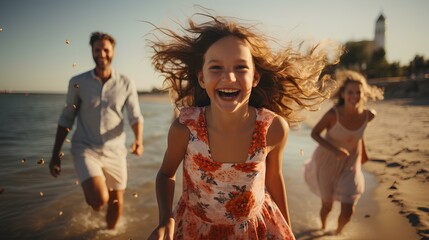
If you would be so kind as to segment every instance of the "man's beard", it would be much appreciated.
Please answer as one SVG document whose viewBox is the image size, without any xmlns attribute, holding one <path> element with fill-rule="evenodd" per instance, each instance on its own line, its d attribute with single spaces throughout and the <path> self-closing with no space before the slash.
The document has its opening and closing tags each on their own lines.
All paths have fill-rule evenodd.
<svg viewBox="0 0 429 240">
<path fill-rule="evenodd" d="M 111 59 L 107 59 L 107 63 L 103 64 L 105 63 L 101 64 L 99 63 L 96 58 L 93 58 L 96 65 L 96 68 L 104 70 L 105 69 L 109 68 L 111 64 Z"/>
</svg>

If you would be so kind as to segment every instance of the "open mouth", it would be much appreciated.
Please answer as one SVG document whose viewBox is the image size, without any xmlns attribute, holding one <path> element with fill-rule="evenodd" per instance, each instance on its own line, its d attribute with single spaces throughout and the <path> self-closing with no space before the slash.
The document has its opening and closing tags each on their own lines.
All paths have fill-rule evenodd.
<svg viewBox="0 0 429 240">
<path fill-rule="evenodd" d="M 240 91 L 241 90 L 233 89 L 219 89 L 218 88 L 217 93 L 221 98 L 230 100 L 235 98 L 239 95 Z"/>
</svg>

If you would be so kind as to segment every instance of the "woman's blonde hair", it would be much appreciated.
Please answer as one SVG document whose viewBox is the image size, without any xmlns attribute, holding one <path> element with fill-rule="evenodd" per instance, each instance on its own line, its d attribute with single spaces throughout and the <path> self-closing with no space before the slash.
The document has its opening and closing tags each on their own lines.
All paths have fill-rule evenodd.
<svg viewBox="0 0 429 240">
<path fill-rule="evenodd" d="M 154 66 L 165 78 L 164 83 L 172 95 L 176 107 L 197 106 L 205 106 L 211 103 L 206 91 L 199 86 L 197 74 L 203 68 L 204 55 L 210 46 L 218 40 L 227 36 L 234 36 L 244 41 L 249 47 L 252 55 L 256 70 L 260 75 L 260 80 L 258 85 L 252 89 L 249 105 L 257 108 L 264 107 L 284 117 L 289 123 L 298 122 L 302 120 L 296 113 L 301 109 L 317 110 L 322 102 L 329 97 L 335 85 L 329 75 L 320 76 L 327 65 L 337 63 L 342 52 L 342 47 L 337 45 L 333 52 L 329 53 L 323 48 L 322 43 L 311 48 L 305 53 L 295 50 L 290 46 L 275 52 L 268 46 L 268 39 L 262 34 L 256 31 L 253 26 L 246 26 L 225 18 L 199 13 L 194 16 L 206 17 L 209 21 L 198 24 L 192 18 L 188 18 L 188 27 L 182 27 L 181 35 L 169 29 L 155 27 L 156 32 L 160 33 L 169 40 L 162 41 L 158 38 L 148 41 L 155 53 L 151 59 Z"/>
<path fill-rule="evenodd" d="M 353 83 L 357 83 L 361 85 L 363 93 L 360 104 L 362 106 L 366 105 L 367 100 L 380 100 L 384 99 L 384 90 L 376 86 L 369 85 L 366 79 L 363 75 L 358 72 L 350 70 L 338 70 L 335 74 L 336 79 L 338 87 L 332 96 L 334 103 L 338 106 L 344 105 L 344 99 L 341 94 L 344 92 L 348 84 Z"/>
</svg>

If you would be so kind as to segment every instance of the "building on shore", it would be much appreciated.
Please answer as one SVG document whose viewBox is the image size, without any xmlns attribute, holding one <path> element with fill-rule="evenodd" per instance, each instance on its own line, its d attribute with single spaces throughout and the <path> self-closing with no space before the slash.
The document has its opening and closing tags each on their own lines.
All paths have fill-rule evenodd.
<svg viewBox="0 0 429 240">
<path fill-rule="evenodd" d="M 355 70 L 364 71 L 367 67 L 368 62 L 372 59 L 374 54 L 381 54 L 384 59 L 386 52 L 386 19 L 381 12 L 375 23 L 374 39 L 370 40 L 353 41 L 349 41 L 345 43 L 346 52 L 343 57 L 342 61 L 344 65 Z"/>
</svg>

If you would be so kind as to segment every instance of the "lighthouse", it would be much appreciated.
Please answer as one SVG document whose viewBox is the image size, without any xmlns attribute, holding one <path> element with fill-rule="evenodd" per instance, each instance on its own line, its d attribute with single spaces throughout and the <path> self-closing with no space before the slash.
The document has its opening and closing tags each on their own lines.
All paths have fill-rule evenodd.
<svg viewBox="0 0 429 240">
<path fill-rule="evenodd" d="M 385 43 L 386 25 L 386 20 L 382 13 L 381 13 L 376 22 L 375 31 L 374 44 L 375 42 L 375 50 L 382 48 L 385 50 Z"/>
</svg>

